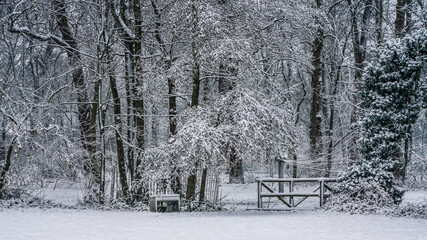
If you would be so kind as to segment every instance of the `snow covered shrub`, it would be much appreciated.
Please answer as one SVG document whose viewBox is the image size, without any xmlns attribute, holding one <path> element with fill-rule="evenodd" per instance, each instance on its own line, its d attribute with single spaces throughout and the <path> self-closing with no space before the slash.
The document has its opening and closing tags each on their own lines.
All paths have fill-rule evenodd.
<svg viewBox="0 0 427 240">
<path fill-rule="evenodd" d="M 408 140 L 412 133 L 412 127 L 418 117 L 422 105 L 420 99 L 422 95 L 420 87 L 424 85 L 420 76 L 427 54 L 427 30 L 422 30 L 411 36 L 404 39 L 400 42 L 390 42 L 377 51 L 380 59 L 376 59 L 366 67 L 364 75 L 364 88 L 362 94 L 362 106 L 363 110 L 360 121 L 362 136 L 360 140 L 361 160 L 355 164 L 345 177 L 341 185 L 343 196 L 347 196 L 348 200 L 341 199 L 345 203 L 342 208 L 349 207 L 358 209 L 369 208 L 373 203 L 380 207 L 387 203 L 400 204 L 404 192 L 399 187 L 404 176 L 409 159 L 407 147 Z M 346 201 L 356 202 L 356 206 L 347 206 Z M 402 146 L 403 142 L 405 146 L 402 152 Z"/>
<path fill-rule="evenodd" d="M 380 213 L 384 211 L 389 206 L 393 205 L 393 201 L 388 194 L 381 185 L 374 181 L 364 181 L 351 188 L 346 188 L 338 194 L 332 196 L 327 202 L 324 209 L 329 210 L 343 212 L 347 212 L 355 214 L 374 213 Z"/>
<path fill-rule="evenodd" d="M 418 218 L 427 219 L 427 201 L 425 201 L 420 203 L 414 204 L 415 203 L 408 204 L 404 206 L 400 206 L 393 209 L 389 212 L 389 216 L 390 215 L 398 217 L 407 217 Z"/>
<path fill-rule="evenodd" d="M 414 126 L 414 133 L 412 137 L 413 144 L 411 151 L 411 160 L 407 167 L 407 172 L 406 176 L 405 185 L 408 189 L 427 190 L 427 149 L 425 146 L 426 141 L 425 136 L 427 129 L 427 109 L 425 109 L 420 113 L 420 118 Z M 427 88 L 426 91 L 427 94 Z"/>
<path fill-rule="evenodd" d="M 181 208 L 183 211 L 192 212 L 208 212 L 219 211 L 223 210 L 222 206 L 219 204 L 212 203 L 208 201 L 201 202 L 191 201 L 183 201 L 181 204 Z"/>
<path fill-rule="evenodd" d="M 427 200 L 419 203 L 411 203 L 403 205 L 395 205 L 394 203 L 385 190 L 377 184 L 370 184 L 365 182 L 361 184 L 359 188 L 353 190 L 353 191 L 334 195 L 325 203 L 325 210 L 332 211 L 345 212 L 353 214 L 378 214 L 396 217 L 406 217 L 427 219 Z"/>
</svg>

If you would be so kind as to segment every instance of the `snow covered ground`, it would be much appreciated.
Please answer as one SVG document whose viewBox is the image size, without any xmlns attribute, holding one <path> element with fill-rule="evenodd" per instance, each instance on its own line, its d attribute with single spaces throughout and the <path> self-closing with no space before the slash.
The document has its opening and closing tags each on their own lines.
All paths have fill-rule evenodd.
<svg viewBox="0 0 427 240">
<path fill-rule="evenodd" d="M 247 184 L 221 184 L 219 193 L 221 197 L 221 204 L 225 206 L 226 209 L 240 210 L 256 208 L 257 200 L 257 187 L 256 183 L 251 183 Z M 32 195 L 61 204 L 71 206 L 75 205 L 83 201 L 84 189 L 84 185 L 69 182 L 69 181 L 60 180 L 55 183 L 46 184 L 44 188 L 30 191 Z M 410 203 L 418 203 L 423 201 L 427 201 L 427 191 L 407 191 L 404 196 L 403 204 Z M 318 199 L 307 199 L 301 206 L 304 208 L 313 208 L 318 205 Z M 307 192 L 308 188 L 298 189 L 302 186 L 296 186 L 294 191 L 300 191 Z M 277 200 L 272 199 L 272 204 L 276 204 Z M 313 190 L 312 186 L 310 189 Z"/>
<path fill-rule="evenodd" d="M 379 240 L 385 239 L 390 240 L 397 239 L 402 240 L 427 239 L 427 220 L 421 220 L 405 218 L 394 218 L 371 215 L 367 216 L 342 214 L 316 211 L 278 212 L 236 211 L 228 212 L 194 213 L 178 213 L 164 214 L 144 212 L 77 210 L 4 209 L 0 211 L 0 239 L 15 240 L 25 239 L 38 240 L 47 240 L 90 239 L 95 240 L 124 239 L 128 240 L 137 239 L 154 239 L 158 240 L 185 239 L 217 239 L 224 240 L 231 239 L 236 240 L 243 239 L 247 240 L 258 239 L 272 240 L 277 239 L 290 239 L 294 240 L 318 239 L 341 240 L 348 239 Z"/>
<path fill-rule="evenodd" d="M 410 240 L 414 239 L 427 240 L 427 220 L 408 218 L 398 218 L 375 215 L 355 215 L 326 212 L 319 210 L 305 210 L 274 212 L 246 211 L 256 207 L 256 184 L 222 184 L 221 189 L 221 203 L 228 209 L 242 211 L 234 211 L 191 213 L 186 212 L 165 214 L 145 212 L 56 209 L 43 210 L 36 208 L 22 209 L 24 208 L 0 209 L 0 239 L 15 240 L 25 239 L 38 240 L 97 239 L 107 240 L 112 239 L 153 239 L 157 240 L 184 239 L 201 239 L 205 240 L 214 239 L 224 240 L 231 239 L 236 240 L 243 239 L 248 240 L 255 239 L 259 240 L 290 239 L 294 240 L 303 239 L 339 239 L 388 240 L 399 239 Z M 82 198 L 82 192 L 80 187 L 60 182 L 54 190 L 51 186 L 32 194 L 67 205 L 74 205 Z M 427 201 L 427 192 L 419 192 L 409 191 L 405 196 L 404 203 L 415 203 Z M 314 199 L 306 203 L 312 209 L 319 203 Z"/>
</svg>

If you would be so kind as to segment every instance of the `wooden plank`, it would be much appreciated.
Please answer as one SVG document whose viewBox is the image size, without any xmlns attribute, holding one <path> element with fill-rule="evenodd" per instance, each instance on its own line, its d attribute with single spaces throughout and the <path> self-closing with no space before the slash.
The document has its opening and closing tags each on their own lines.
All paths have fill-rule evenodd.
<svg viewBox="0 0 427 240">
<path fill-rule="evenodd" d="M 282 178 L 260 178 L 256 180 L 258 181 L 267 182 L 318 182 L 322 181 L 327 182 L 337 182 L 341 179 L 339 178 Z"/>
<path fill-rule="evenodd" d="M 320 197 L 320 193 L 260 193 L 261 197 Z M 324 194 L 324 196 L 331 195 L 329 194 Z"/>
</svg>

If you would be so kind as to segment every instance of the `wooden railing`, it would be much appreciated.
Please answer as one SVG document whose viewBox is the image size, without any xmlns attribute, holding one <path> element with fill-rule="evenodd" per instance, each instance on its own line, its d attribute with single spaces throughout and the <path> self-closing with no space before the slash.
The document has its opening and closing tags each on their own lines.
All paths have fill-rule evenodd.
<svg viewBox="0 0 427 240">
<path fill-rule="evenodd" d="M 341 179 L 337 178 L 287 178 L 289 179 L 281 178 L 261 178 L 257 179 L 258 185 L 258 209 L 266 209 L 263 206 L 262 198 L 268 197 L 269 198 L 273 197 L 277 198 L 285 205 L 290 208 L 294 208 L 301 204 L 305 200 L 309 197 L 319 197 L 319 205 L 323 206 L 326 197 L 330 195 L 334 192 L 332 187 L 327 184 L 337 182 Z M 303 193 L 299 192 L 294 192 L 295 183 L 318 183 L 319 185 L 314 191 L 310 192 Z M 279 189 L 284 189 L 283 184 L 288 183 L 289 192 L 285 193 L 284 191 L 276 192 L 270 187 L 266 183 L 279 183 Z M 263 192 L 263 189 L 267 190 L 269 192 Z M 299 198 L 301 199 L 294 199 Z"/>
</svg>

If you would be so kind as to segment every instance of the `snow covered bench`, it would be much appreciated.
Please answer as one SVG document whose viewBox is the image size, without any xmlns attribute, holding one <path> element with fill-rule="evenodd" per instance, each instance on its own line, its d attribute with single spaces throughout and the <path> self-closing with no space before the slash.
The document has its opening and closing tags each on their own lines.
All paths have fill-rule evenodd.
<svg viewBox="0 0 427 240">
<path fill-rule="evenodd" d="M 153 195 L 149 197 L 149 201 L 150 211 L 153 212 L 179 212 L 180 210 L 180 195 L 178 194 L 166 194 L 162 195 Z"/>
</svg>

